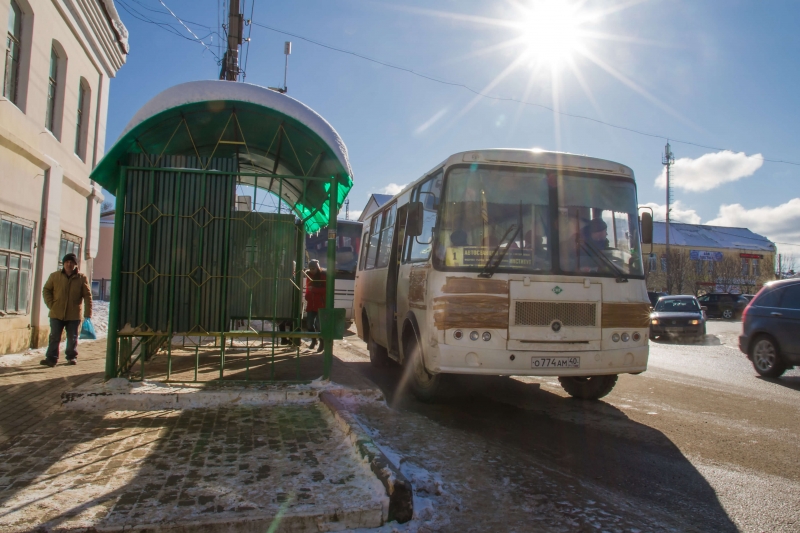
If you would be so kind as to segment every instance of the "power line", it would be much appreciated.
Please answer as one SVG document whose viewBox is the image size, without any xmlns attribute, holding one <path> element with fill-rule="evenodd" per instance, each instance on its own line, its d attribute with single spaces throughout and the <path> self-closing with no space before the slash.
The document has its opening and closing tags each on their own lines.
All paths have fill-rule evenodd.
<svg viewBox="0 0 800 533">
<path fill-rule="evenodd" d="M 221 60 L 208 46 L 205 42 L 198 37 L 175 13 L 165 4 L 163 0 L 158 0 L 159 2 L 186 30 L 212 54 L 217 60 Z"/>
<path fill-rule="evenodd" d="M 630 132 L 644 136 L 666 140 L 672 142 L 720 151 L 735 151 L 730 149 L 711 146 L 684 140 L 676 139 L 671 136 L 656 134 L 608 122 L 588 116 L 559 111 L 547 105 L 518 99 L 511 97 L 500 97 L 483 93 L 463 83 L 453 82 L 437 78 L 420 73 L 408 68 L 399 66 L 382 61 L 351 51 L 331 46 L 297 34 L 285 31 L 262 24 L 252 23 L 254 25 L 278 33 L 291 36 L 324 48 L 349 55 L 390 68 L 405 72 L 424 79 L 445 85 L 462 88 L 478 96 L 497 101 L 506 101 L 541 108 L 562 116 L 586 120 L 617 129 Z M 800 166 L 800 162 L 772 159 L 759 156 L 750 156 L 763 161 Z"/>
<path fill-rule="evenodd" d="M 164 30 L 178 37 L 192 42 L 205 44 L 200 40 L 185 36 L 177 28 L 171 24 L 154 20 L 124 2 L 124 0 L 118 0 L 118 4 L 129 14 L 134 18 L 145 23 L 152 24 L 159 28 Z M 211 35 L 218 34 L 213 31 L 203 37 L 203 39 Z"/>
</svg>

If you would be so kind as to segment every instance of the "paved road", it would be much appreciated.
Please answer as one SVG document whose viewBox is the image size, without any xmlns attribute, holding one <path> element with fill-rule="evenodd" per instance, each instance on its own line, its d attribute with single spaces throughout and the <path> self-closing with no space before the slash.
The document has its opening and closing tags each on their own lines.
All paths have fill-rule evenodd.
<svg viewBox="0 0 800 533">
<path fill-rule="evenodd" d="M 446 516 L 432 529 L 475 531 L 499 530 L 528 531 L 534 519 L 538 530 L 746 531 L 800 531 L 800 415 L 800 371 L 794 369 L 778 380 L 760 379 L 736 345 L 740 322 L 711 321 L 705 343 L 653 342 L 648 371 L 638 376 L 622 375 L 615 390 L 601 402 L 582 402 L 568 399 L 555 378 L 453 379 L 448 396 L 434 404 L 422 404 L 403 391 L 401 368 L 373 369 L 365 359 L 365 345 L 351 336 L 337 349 L 337 356 L 383 389 L 393 409 L 388 417 L 377 409 L 362 409 L 361 419 L 376 431 L 376 439 L 417 467 L 435 472 L 443 488 L 435 501 Z"/>
</svg>

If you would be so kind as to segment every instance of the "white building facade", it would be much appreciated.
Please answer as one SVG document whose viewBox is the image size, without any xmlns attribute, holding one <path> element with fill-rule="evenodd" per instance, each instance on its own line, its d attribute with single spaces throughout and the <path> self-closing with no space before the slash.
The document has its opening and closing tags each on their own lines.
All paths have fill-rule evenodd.
<svg viewBox="0 0 800 533">
<path fill-rule="evenodd" d="M 81 270 L 91 278 L 93 262 L 98 247 L 100 209 L 103 199 L 100 188 L 89 179 L 91 170 L 103 155 L 110 80 L 125 62 L 128 50 L 127 31 L 120 20 L 112 0 L 0 0 L 0 26 L 7 28 L 0 100 L 0 355 L 46 345 L 49 334 L 48 312 L 41 296 L 42 287 L 50 273 L 60 268 L 60 258 L 68 251 L 79 256 Z"/>
</svg>

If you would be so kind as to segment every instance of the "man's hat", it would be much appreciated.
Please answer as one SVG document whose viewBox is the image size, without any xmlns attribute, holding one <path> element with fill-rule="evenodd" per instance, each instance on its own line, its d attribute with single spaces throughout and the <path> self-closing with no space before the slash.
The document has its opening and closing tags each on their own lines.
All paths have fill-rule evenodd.
<svg viewBox="0 0 800 533">
<path fill-rule="evenodd" d="M 63 263 L 68 262 L 66 261 L 71 261 L 77 264 L 78 263 L 76 255 L 73 253 L 68 253 L 63 257 L 62 262 Z"/>
<path fill-rule="evenodd" d="M 595 218 L 590 221 L 588 228 L 589 233 L 594 233 L 607 230 L 607 223 L 600 218 Z"/>
<path fill-rule="evenodd" d="M 309 268 L 316 266 L 318 269 L 320 265 L 318 260 L 314 259 L 311 259 L 308 264 Z"/>
</svg>

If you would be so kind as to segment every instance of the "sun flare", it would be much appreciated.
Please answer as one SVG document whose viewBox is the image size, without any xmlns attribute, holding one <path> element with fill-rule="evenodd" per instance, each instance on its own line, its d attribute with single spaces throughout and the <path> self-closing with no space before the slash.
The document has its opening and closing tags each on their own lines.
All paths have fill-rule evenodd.
<svg viewBox="0 0 800 533">
<path fill-rule="evenodd" d="M 581 46 L 580 16 L 576 7 L 563 0 L 543 0 L 534 3 L 527 9 L 520 25 L 526 54 L 532 59 L 555 66 L 562 64 L 571 58 L 573 53 Z"/>
</svg>

